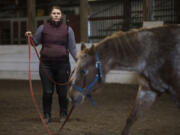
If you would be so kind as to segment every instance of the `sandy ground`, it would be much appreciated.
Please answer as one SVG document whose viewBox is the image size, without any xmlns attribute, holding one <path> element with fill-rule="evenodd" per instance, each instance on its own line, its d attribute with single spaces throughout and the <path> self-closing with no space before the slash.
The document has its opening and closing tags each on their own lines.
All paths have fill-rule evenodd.
<svg viewBox="0 0 180 135">
<path fill-rule="evenodd" d="M 130 111 L 135 100 L 137 89 L 136 85 L 105 84 L 94 96 L 94 98 L 97 104 L 93 106 L 88 99 L 84 104 L 77 107 L 74 111 L 69 121 L 65 126 L 61 134 L 64 135 L 119 135 L 125 123 L 127 117 Z M 0 83 L 0 135 L 48 135 L 45 129 L 42 125 L 39 117 L 33 105 L 29 90 L 28 81 L 1 80 Z M 133 127 L 131 131 L 131 135 L 180 135 L 180 109 L 177 108 L 171 99 L 168 95 L 165 94 L 160 97 L 152 107 L 150 111 L 146 112 L 145 116 L 137 121 Z M 60 126 L 59 119 L 59 111 L 56 92 L 54 96 L 52 114 L 52 121 L 49 125 L 49 128 L 54 132 L 56 132 Z M 33 81 L 33 86 L 38 103 L 41 109 L 41 86 L 40 81 Z"/>
</svg>

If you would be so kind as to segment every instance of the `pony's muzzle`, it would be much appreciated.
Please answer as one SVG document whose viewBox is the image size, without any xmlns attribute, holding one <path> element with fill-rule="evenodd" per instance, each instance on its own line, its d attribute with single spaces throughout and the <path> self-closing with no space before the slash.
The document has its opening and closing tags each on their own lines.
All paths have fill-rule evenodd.
<svg viewBox="0 0 180 135">
<path fill-rule="evenodd" d="M 73 105 L 74 104 L 82 104 L 84 102 L 85 96 L 81 94 L 75 94 L 75 95 L 71 97 Z"/>
</svg>

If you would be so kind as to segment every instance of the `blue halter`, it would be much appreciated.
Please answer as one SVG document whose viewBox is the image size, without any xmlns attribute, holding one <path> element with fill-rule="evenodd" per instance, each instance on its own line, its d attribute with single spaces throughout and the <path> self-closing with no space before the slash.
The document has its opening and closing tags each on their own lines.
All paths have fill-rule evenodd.
<svg viewBox="0 0 180 135">
<path fill-rule="evenodd" d="M 85 95 L 89 98 L 92 104 L 95 105 L 96 103 L 93 99 L 91 95 L 88 91 L 92 88 L 94 84 L 98 81 L 104 82 L 104 76 L 103 76 L 101 64 L 100 59 L 97 53 L 96 54 L 96 67 L 97 71 L 95 79 L 87 86 L 89 87 L 83 88 L 82 88 L 74 84 L 73 85 L 74 88 L 78 90 L 78 91 L 82 93 L 83 92 L 85 91 Z"/>
</svg>

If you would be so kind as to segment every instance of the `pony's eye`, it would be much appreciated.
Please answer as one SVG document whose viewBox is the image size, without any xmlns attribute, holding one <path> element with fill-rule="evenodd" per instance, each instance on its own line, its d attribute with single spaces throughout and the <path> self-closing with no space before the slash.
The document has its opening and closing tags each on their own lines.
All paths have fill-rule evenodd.
<svg viewBox="0 0 180 135">
<path fill-rule="evenodd" d="M 84 69 L 80 71 L 82 72 L 81 73 L 86 75 L 88 72 L 89 71 Z"/>
</svg>

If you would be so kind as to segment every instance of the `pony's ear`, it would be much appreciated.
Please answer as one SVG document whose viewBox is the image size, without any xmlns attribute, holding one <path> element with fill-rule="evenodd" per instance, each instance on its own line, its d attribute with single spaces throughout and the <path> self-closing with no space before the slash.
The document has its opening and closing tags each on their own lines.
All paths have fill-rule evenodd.
<svg viewBox="0 0 180 135">
<path fill-rule="evenodd" d="M 95 45 L 93 43 L 92 45 L 88 52 L 89 54 L 93 54 L 95 51 Z"/>
<path fill-rule="evenodd" d="M 81 46 L 81 51 L 85 49 L 86 49 L 86 47 L 84 43 L 82 43 Z"/>
<path fill-rule="evenodd" d="M 91 49 L 94 50 L 95 49 L 95 45 L 93 44 L 92 43 Z"/>
</svg>

